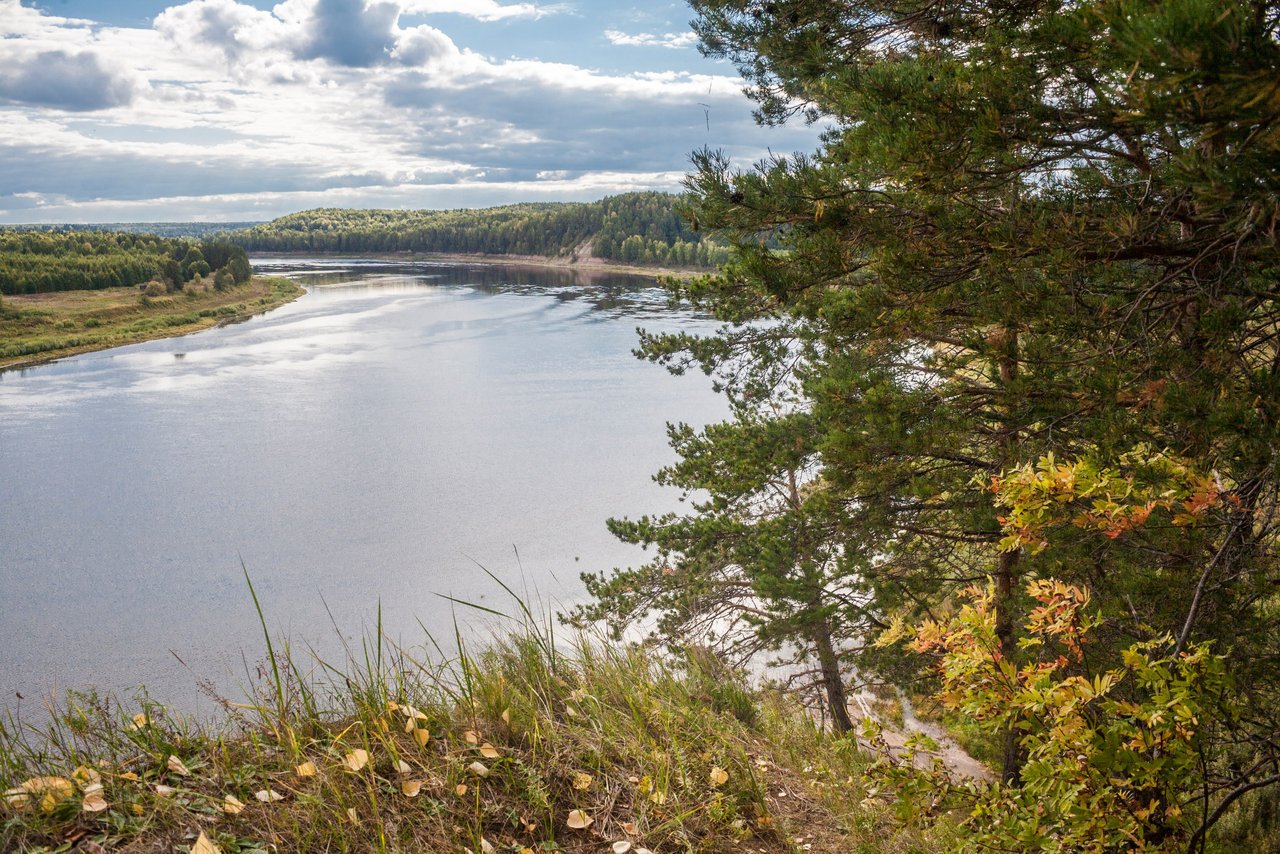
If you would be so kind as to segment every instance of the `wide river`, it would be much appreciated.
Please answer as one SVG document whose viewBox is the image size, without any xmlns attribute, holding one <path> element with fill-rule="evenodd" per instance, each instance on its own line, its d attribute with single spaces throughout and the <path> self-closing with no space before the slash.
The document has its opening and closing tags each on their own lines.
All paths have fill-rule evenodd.
<svg viewBox="0 0 1280 854">
<path fill-rule="evenodd" d="M 262 632 L 240 567 L 250 572 L 273 632 L 340 662 L 343 636 L 357 645 L 381 607 L 384 631 L 409 647 L 424 643 L 423 627 L 446 642 L 457 624 L 472 633 L 492 619 L 443 597 L 450 596 L 508 612 L 512 605 L 480 565 L 534 598 L 564 606 L 584 597 L 578 573 L 640 562 L 645 554 L 610 537 L 605 518 L 675 509 L 679 496 L 652 483 L 651 474 L 675 457 L 666 444 L 665 421 L 703 423 L 723 417 L 724 407 L 702 375 L 677 377 L 632 356 L 637 328 L 706 330 L 709 322 L 669 309 L 651 279 L 502 266 L 255 259 L 257 270 L 292 275 L 309 288 L 306 297 L 243 324 L 86 355 L 0 377 L 0 709 L 34 716 L 50 693 L 91 685 L 126 697 L 143 684 L 153 698 L 199 715 L 214 708 L 201 680 L 235 700 L 263 655 Z"/>
</svg>

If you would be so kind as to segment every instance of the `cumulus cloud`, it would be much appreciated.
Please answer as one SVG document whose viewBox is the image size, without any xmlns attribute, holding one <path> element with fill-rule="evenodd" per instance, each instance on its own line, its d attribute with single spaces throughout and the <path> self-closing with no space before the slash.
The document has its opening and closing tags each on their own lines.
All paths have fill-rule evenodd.
<svg viewBox="0 0 1280 854">
<path fill-rule="evenodd" d="M 427 25 L 400 28 L 401 3 L 380 0 L 286 0 L 267 12 L 234 0 L 195 0 L 166 10 L 155 20 L 155 28 L 193 57 L 210 48 L 218 49 L 230 64 L 239 67 L 246 79 L 264 71 L 280 82 L 309 80 L 314 77 L 288 65 L 292 62 L 318 60 L 343 68 L 364 69 L 388 64 L 421 65 L 460 54 L 456 46 L 443 32 Z"/>
<path fill-rule="evenodd" d="M 154 28 L 191 55 L 213 48 L 221 50 L 230 61 L 238 61 L 244 57 L 279 48 L 290 38 L 286 23 L 271 14 L 235 0 L 194 0 L 184 4 L 168 8 L 155 19 Z"/>
<path fill-rule="evenodd" d="M 129 75 L 107 67 L 96 53 L 85 51 L 72 53 L 64 50 L 48 50 L 26 55 L 13 54 L 0 60 L 0 99 L 15 102 L 74 111 L 94 111 L 127 105 L 133 101 L 136 89 L 134 81 Z"/>
<path fill-rule="evenodd" d="M 560 7 L 524 0 L 282 0 L 266 11 L 241 0 L 178 0 L 149 26 L 115 27 L 57 18 L 10 0 L 0 0 L 0 128 L 0 221 L 65 221 L 182 218 L 196 214 L 259 218 L 324 203 L 366 206 L 458 207 L 528 199 L 591 198 L 625 189 L 677 187 L 690 150 L 719 146 L 736 158 L 755 160 L 773 149 L 812 149 L 816 131 L 756 128 L 738 81 L 708 64 L 704 74 L 681 69 L 701 62 L 695 53 L 660 52 L 678 62 L 671 71 L 624 73 L 590 69 L 622 55 L 598 38 L 599 24 L 574 16 L 539 24 L 536 20 Z M 443 12 L 484 20 L 519 20 L 519 25 L 480 28 L 498 35 L 484 46 L 497 54 L 518 53 L 524 44 L 574 43 L 571 62 L 497 58 L 458 45 L 441 29 L 404 16 L 428 14 L 431 25 L 446 19 Z M 664 45 L 692 36 L 619 33 L 617 44 Z M 106 117 L 64 111 L 112 108 Z M 633 29 L 666 33 L 652 24 L 636 24 Z"/>
<path fill-rule="evenodd" d="M 656 46 L 674 49 L 680 49 L 692 47 L 697 44 L 697 36 L 692 32 L 656 34 L 646 33 L 629 34 L 616 30 L 605 30 L 605 36 L 612 44 L 622 46 Z"/>
<path fill-rule="evenodd" d="M 365 0 L 313 0 L 309 2 L 289 1 L 276 8 L 276 13 L 289 20 L 295 6 L 302 29 L 302 38 L 296 55 L 302 59 L 322 58 L 346 67 L 366 68 L 388 61 L 396 44 L 400 8 L 395 2 L 372 2 L 366 4 Z"/>
</svg>

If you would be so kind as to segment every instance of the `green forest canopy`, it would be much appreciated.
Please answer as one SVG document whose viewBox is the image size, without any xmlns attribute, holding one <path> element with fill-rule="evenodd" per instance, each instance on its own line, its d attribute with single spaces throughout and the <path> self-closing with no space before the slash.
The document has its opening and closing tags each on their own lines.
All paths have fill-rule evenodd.
<svg viewBox="0 0 1280 854">
<path fill-rule="evenodd" d="M 161 280 L 176 288 L 200 275 L 216 274 L 225 269 L 235 284 L 247 281 L 253 273 L 244 250 L 224 240 L 196 241 L 143 234 L 79 231 L 3 230 L 0 234 L 0 294 L 25 294 L 139 285 L 152 280 Z"/>
<path fill-rule="evenodd" d="M 727 259 L 726 249 L 710 241 L 680 215 L 678 195 L 656 192 L 636 192 L 585 203 L 527 203 L 473 210 L 384 210 L 318 209 L 292 214 L 230 235 L 232 240 L 251 251 L 356 252 L 429 252 L 559 257 L 590 256 L 626 264 L 712 267 Z"/>
</svg>

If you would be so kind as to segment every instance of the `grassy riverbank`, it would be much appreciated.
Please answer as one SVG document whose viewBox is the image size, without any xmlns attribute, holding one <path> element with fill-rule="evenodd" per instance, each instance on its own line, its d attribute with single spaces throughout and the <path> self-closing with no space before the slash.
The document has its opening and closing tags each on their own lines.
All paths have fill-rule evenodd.
<svg viewBox="0 0 1280 854">
<path fill-rule="evenodd" d="M 286 651 L 259 666 L 269 676 L 256 704 L 226 706 L 226 718 L 214 727 L 199 727 L 144 703 L 122 706 L 93 697 L 74 697 L 46 733 L 21 732 L 12 720 L 0 728 L 0 850 L 255 852 L 259 851 L 602 852 L 863 852 L 940 850 L 942 841 L 896 835 L 885 802 L 867 797 L 857 781 L 867 760 L 848 739 L 832 739 L 793 698 L 749 691 L 710 657 L 677 662 L 584 640 L 555 647 L 550 632 L 526 629 L 497 640 L 486 653 L 432 665 L 383 644 L 367 642 L 361 661 L 340 673 L 324 665 L 295 663 Z M 325 673 L 330 685 L 323 687 L 302 671 Z"/>
<path fill-rule="evenodd" d="M 2 297 L 0 301 L 0 369 L 33 365 L 76 354 L 187 333 L 252 316 L 291 301 L 305 291 L 287 278 L 254 276 L 249 282 L 217 290 L 211 286 L 189 286 L 182 291 L 156 296 L 145 296 L 137 287 L 111 288 Z"/>
</svg>

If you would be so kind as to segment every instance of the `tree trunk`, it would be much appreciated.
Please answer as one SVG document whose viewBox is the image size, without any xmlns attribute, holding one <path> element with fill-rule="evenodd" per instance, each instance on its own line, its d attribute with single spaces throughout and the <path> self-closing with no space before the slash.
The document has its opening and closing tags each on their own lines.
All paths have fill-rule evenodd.
<svg viewBox="0 0 1280 854">
<path fill-rule="evenodd" d="M 1014 661 L 1017 651 L 1012 606 L 1020 551 L 999 553 L 995 570 L 995 608 L 996 630 L 1001 655 L 1008 661 Z M 1002 346 L 998 361 L 999 380 L 1003 391 L 1008 395 L 1008 387 L 1018 378 L 1019 360 L 1019 345 L 1017 330 L 1006 326 L 1001 332 Z M 1019 781 L 1024 757 L 1017 742 L 1016 722 L 1011 722 L 1003 735 L 1001 779 L 1006 783 Z M 1002 470 L 1016 464 L 1015 451 L 1018 429 L 1011 424 L 1012 415 L 1006 405 L 1005 410 L 1006 421 L 997 435 L 998 461 Z"/>
<path fill-rule="evenodd" d="M 854 727 L 848 712 L 848 698 L 840 669 L 839 660 L 834 648 L 829 625 L 826 620 L 822 620 L 813 627 L 812 640 L 816 649 L 824 688 L 836 731 L 841 734 L 849 733 Z"/>
</svg>

